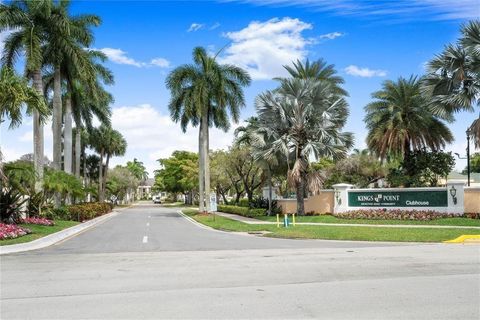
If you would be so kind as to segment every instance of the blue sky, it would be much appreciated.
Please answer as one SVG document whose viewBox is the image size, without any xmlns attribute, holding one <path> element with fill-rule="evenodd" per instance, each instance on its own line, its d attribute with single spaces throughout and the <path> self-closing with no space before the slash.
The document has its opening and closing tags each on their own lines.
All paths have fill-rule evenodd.
<svg viewBox="0 0 480 320">
<path fill-rule="evenodd" d="M 195 151 L 197 147 L 197 129 L 189 129 L 185 135 L 169 119 L 167 107 L 169 96 L 164 84 L 166 75 L 176 66 L 190 62 L 192 47 L 203 46 L 213 53 L 225 46 L 219 60 L 247 68 L 254 79 L 252 85 L 245 90 L 247 105 L 240 116 L 245 119 L 254 114 L 253 103 L 256 95 L 264 90 L 274 88 L 276 83 L 268 79 L 284 74 L 282 66 L 294 59 L 324 59 L 333 64 L 346 81 L 345 87 L 349 93 L 350 117 L 345 130 L 354 132 L 358 149 L 365 147 L 364 106 L 369 102 L 371 93 L 379 89 L 383 80 L 422 74 L 424 63 L 442 50 L 443 46 L 458 37 L 460 24 L 480 15 L 479 0 L 400 0 L 396 1 L 310 0 L 290 0 L 226 1 L 75 1 L 72 6 L 75 13 L 94 13 L 102 17 L 103 24 L 95 30 L 96 39 L 94 47 L 103 51 L 109 56 L 108 66 L 114 72 L 116 83 L 110 89 L 116 99 L 113 105 L 113 126 L 124 134 L 129 144 L 127 156 L 114 159 L 112 164 L 121 164 L 134 157 L 144 161 L 150 171 L 156 168 L 155 159 L 168 156 L 173 150 L 182 149 Z M 19 129 L 9 130 L 2 124 L 2 149 L 8 161 L 32 151 L 31 122 L 29 118 Z M 465 130 L 477 115 L 472 113 L 459 113 L 451 127 L 456 141 L 445 149 L 465 154 Z M 225 133 L 212 129 L 211 148 L 226 148 L 232 141 L 232 132 Z M 45 154 L 51 158 L 51 128 L 45 127 Z M 465 161 L 457 161 L 457 169 L 465 167 Z"/>
</svg>

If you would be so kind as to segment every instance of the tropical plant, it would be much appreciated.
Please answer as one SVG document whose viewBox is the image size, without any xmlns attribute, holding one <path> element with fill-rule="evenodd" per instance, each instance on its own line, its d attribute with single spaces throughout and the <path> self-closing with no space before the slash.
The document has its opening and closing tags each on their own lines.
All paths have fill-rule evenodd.
<svg viewBox="0 0 480 320">
<path fill-rule="evenodd" d="M 297 214 L 304 215 L 304 200 L 306 185 L 310 191 L 316 192 L 320 190 L 323 178 L 316 172 L 308 172 L 310 157 L 317 158 L 326 157 L 336 159 L 343 158 L 353 142 L 352 135 L 341 131 L 348 115 L 348 106 L 345 98 L 337 93 L 329 82 L 310 78 L 306 79 L 288 78 L 280 80 L 280 87 L 274 91 L 268 91 L 258 96 L 256 103 L 256 108 L 258 115 L 258 129 L 264 131 L 269 140 L 263 153 L 266 159 L 276 157 L 278 153 L 282 154 L 285 160 L 294 159 L 294 166 L 290 168 L 288 177 L 291 185 L 295 185 L 297 196 Z"/>
<path fill-rule="evenodd" d="M 32 79 L 33 87 L 40 95 L 43 93 L 42 74 L 43 51 L 42 44 L 46 40 L 44 35 L 48 34 L 51 24 L 53 1 L 49 0 L 30 1 L 23 0 L 19 1 L 13 1 L 7 4 L 0 4 L 0 32 L 11 30 L 13 31 L 5 38 L 2 56 L 2 64 L 12 68 L 20 54 L 25 54 L 25 67 L 27 76 Z M 34 151 L 35 160 L 34 165 L 37 180 L 36 185 L 36 190 L 40 191 L 43 178 L 43 160 L 44 156 L 43 143 L 43 125 L 39 110 L 33 109 L 33 129 Z"/>
<path fill-rule="evenodd" d="M 135 158 L 134 157 L 133 161 L 128 161 L 126 165 L 127 169 L 129 169 L 132 174 L 140 181 L 144 181 L 148 179 L 148 173 L 143 163 L 144 162 L 139 161 Z"/>
<path fill-rule="evenodd" d="M 22 206 L 26 201 L 21 193 L 16 190 L 12 188 L 0 188 L 0 216 L 1 222 L 10 223 L 14 223 L 19 221 L 21 213 Z"/>
<path fill-rule="evenodd" d="M 383 82 L 382 89 L 373 93 L 372 97 L 376 99 L 365 107 L 366 115 L 365 120 L 368 131 L 367 144 L 370 150 L 383 159 L 387 157 L 405 159 L 413 151 L 428 148 L 432 150 L 440 150 L 448 143 L 453 141 L 452 133 L 442 120 L 449 119 L 448 115 L 443 114 L 436 109 L 425 96 L 421 94 L 420 89 L 421 84 L 417 77 L 412 76 L 408 79 L 400 78 L 396 81 L 387 80 Z"/>
<path fill-rule="evenodd" d="M 95 129 L 91 134 L 91 139 L 90 143 L 96 151 L 96 152 L 100 154 L 99 173 L 99 201 L 103 203 L 105 196 L 105 189 L 108 172 L 109 161 L 112 156 L 121 156 L 125 154 L 127 146 L 127 142 L 119 132 L 108 126 L 102 125 L 100 127 Z M 103 165 L 104 156 L 106 159 L 105 168 Z"/>
<path fill-rule="evenodd" d="M 472 20 L 461 27 L 461 36 L 455 44 L 450 44 L 445 47 L 442 53 L 436 56 L 428 63 L 427 67 L 428 73 L 424 80 L 423 87 L 424 92 L 432 99 L 432 105 L 438 112 L 448 114 L 464 110 L 474 112 L 474 106 L 480 107 L 480 20 Z M 480 147 L 480 113 L 478 118 L 469 127 L 468 132 L 473 139 L 476 147 Z"/>
<path fill-rule="evenodd" d="M 169 105 L 171 117 L 176 122 L 180 122 L 182 130 L 185 131 L 189 123 L 195 126 L 200 125 L 199 132 L 199 181 L 200 211 L 210 211 L 209 201 L 204 202 L 210 191 L 209 146 L 209 127 L 214 126 L 227 131 L 230 125 L 227 110 L 234 122 L 238 122 L 239 116 L 239 109 L 245 105 L 242 87 L 249 85 L 250 81 L 249 75 L 242 69 L 233 65 L 219 64 L 216 60 L 216 56 L 209 56 L 204 48 L 196 47 L 193 51 L 193 58 L 194 64 L 182 65 L 171 72 L 166 80 L 167 87 L 171 92 L 171 99 Z"/>
</svg>

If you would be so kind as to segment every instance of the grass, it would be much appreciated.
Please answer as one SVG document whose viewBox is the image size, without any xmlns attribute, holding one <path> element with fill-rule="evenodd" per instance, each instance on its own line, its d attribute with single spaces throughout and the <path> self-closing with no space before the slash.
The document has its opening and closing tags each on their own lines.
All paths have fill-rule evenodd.
<svg viewBox="0 0 480 320">
<path fill-rule="evenodd" d="M 20 226 L 30 229 L 33 232 L 24 236 L 13 239 L 0 240 L 0 246 L 7 245 L 29 242 L 40 238 L 48 235 L 79 224 L 79 222 L 74 221 L 70 221 L 56 220 L 54 226 L 46 226 L 30 224 L 20 224 Z"/>
<path fill-rule="evenodd" d="M 277 228 L 276 225 L 251 225 L 219 216 L 205 215 L 197 214 L 199 211 L 192 209 L 184 209 L 183 212 L 202 224 L 206 225 L 218 230 L 242 232 L 255 232 L 264 231 L 271 232 L 265 236 L 279 238 L 302 239 L 350 240 L 375 241 L 416 242 L 439 242 L 453 239 L 465 234 L 480 234 L 480 230 L 476 229 L 458 229 L 410 228 L 391 228 L 356 226 L 299 226 L 284 228 L 283 227 Z"/>
<path fill-rule="evenodd" d="M 453 218 L 442 218 L 434 220 L 425 221 L 407 220 L 360 219 L 344 219 L 325 214 L 324 215 L 308 216 L 296 216 L 296 222 L 305 222 L 326 223 L 349 224 L 373 224 L 377 225 L 381 224 L 388 225 L 394 224 L 407 225 L 433 225 L 456 226 L 471 226 L 480 227 L 480 219 L 475 219 L 459 217 Z M 276 216 L 270 217 L 266 216 L 258 217 L 259 220 L 276 222 Z"/>
</svg>

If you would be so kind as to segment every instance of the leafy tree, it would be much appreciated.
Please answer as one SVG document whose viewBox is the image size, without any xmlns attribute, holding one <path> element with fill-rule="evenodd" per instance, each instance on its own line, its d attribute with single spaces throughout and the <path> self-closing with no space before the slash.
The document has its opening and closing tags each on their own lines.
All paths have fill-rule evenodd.
<svg viewBox="0 0 480 320">
<path fill-rule="evenodd" d="M 470 158 L 470 171 L 476 173 L 480 173 L 480 153 L 474 153 Z M 467 166 L 462 172 L 463 174 L 467 174 Z"/>
<path fill-rule="evenodd" d="M 230 191 L 234 187 L 234 183 L 227 172 L 229 170 L 227 161 L 228 155 L 227 151 L 221 150 L 217 150 L 210 153 L 211 173 L 211 183 L 217 194 L 217 195 L 222 197 L 224 203 L 228 205 L 229 203 L 227 196 Z M 236 179 L 237 183 L 237 189 L 239 184 L 241 184 L 240 178 Z"/>
<path fill-rule="evenodd" d="M 407 158 L 403 160 L 399 168 L 390 169 L 387 179 L 392 186 L 418 187 L 429 186 L 437 186 L 439 178 L 446 178 L 453 169 L 455 165 L 455 160 L 450 152 L 446 153 L 441 151 L 428 151 L 424 149 L 415 151 Z"/>
<path fill-rule="evenodd" d="M 128 200 L 126 196 L 133 193 L 136 189 L 140 183 L 140 179 L 139 179 L 133 174 L 129 168 L 121 166 L 117 166 L 112 169 L 107 179 L 106 188 L 109 194 L 116 196 L 118 200 Z"/>
<path fill-rule="evenodd" d="M 189 122 L 194 126 L 200 125 L 199 132 L 199 183 L 200 211 L 210 211 L 210 205 L 208 200 L 204 208 L 204 197 L 209 195 L 210 191 L 209 140 L 209 127 L 214 126 L 228 131 L 230 125 L 228 117 L 229 112 L 234 122 L 238 122 L 239 116 L 239 109 L 245 105 L 242 87 L 249 85 L 250 77 L 245 71 L 238 67 L 231 65 L 221 65 L 216 60 L 216 56 L 209 56 L 204 48 L 196 47 L 193 51 L 193 58 L 194 64 L 182 65 L 171 72 L 166 81 L 167 88 L 171 91 L 171 99 L 169 105 L 171 117 L 176 122 L 180 122 L 182 130 L 185 131 Z"/>
<path fill-rule="evenodd" d="M 188 198 L 187 202 L 192 203 L 194 193 L 197 187 L 196 180 L 198 176 L 198 154 L 186 151 L 174 151 L 170 157 L 161 159 L 158 160 L 161 167 L 160 169 L 155 171 L 155 186 L 157 190 L 160 189 L 173 194 L 175 198 L 180 193 L 187 194 Z"/>
<path fill-rule="evenodd" d="M 433 106 L 437 112 L 449 115 L 463 110 L 473 112 L 475 105 L 479 106 L 480 88 L 480 20 L 476 19 L 464 24 L 461 29 L 462 34 L 455 44 L 450 44 L 445 47 L 442 53 L 436 56 L 427 64 L 428 73 L 425 78 L 423 87 L 425 94 L 432 98 L 432 102 Z M 480 147 L 480 114 L 479 118 L 475 120 L 470 126 L 468 131 L 474 141 L 476 148 Z"/>
<path fill-rule="evenodd" d="M 365 119 L 368 131 L 367 142 L 369 149 L 382 158 L 392 157 L 407 158 L 412 151 L 428 148 L 432 150 L 439 150 L 453 141 L 452 133 L 442 120 L 442 113 L 438 112 L 420 91 L 420 81 L 413 76 L 408 79 L 400 78 L 395 82 L 387 79 L 383 84 L 381 90 L 375 92 L 371 95 L 375 100 L 365 107 L 366 114 Z"/>
</svg>

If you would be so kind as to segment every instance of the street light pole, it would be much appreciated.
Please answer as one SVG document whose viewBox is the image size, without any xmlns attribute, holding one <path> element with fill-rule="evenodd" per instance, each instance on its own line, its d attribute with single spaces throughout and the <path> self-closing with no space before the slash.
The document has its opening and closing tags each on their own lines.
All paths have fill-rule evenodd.
<svg viewBox="0 0 480 320">
<path fill-rule="evenodd" d="M 470 130 L 468 130 L 466 131 L 467 137 L 467 186 L 470 186 Z"/>
</svg>

